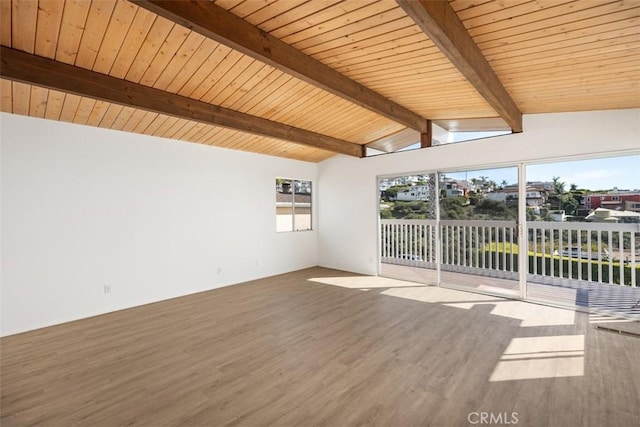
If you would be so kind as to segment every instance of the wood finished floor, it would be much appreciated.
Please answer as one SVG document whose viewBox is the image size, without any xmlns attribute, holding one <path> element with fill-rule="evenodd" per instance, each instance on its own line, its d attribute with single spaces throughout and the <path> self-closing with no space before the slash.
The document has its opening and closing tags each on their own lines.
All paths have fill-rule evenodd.
<svg viewBox="0 0 640 427">
<path fill-rule="evenodd" d="M 469 425 L 469 413 L 489 412 L 504 417 L 516 412 L 519 426 L 640 426 L 640 339 L 596 329 L 598 322 L 614 328 L 617 321 L 564 310 L 382 278 L 370 278 L 322 268 L 313 268 L 38 330 L 1 339 L 1 426 L 232 425 L 325 425 L 446 426 Z"/>
</svg>

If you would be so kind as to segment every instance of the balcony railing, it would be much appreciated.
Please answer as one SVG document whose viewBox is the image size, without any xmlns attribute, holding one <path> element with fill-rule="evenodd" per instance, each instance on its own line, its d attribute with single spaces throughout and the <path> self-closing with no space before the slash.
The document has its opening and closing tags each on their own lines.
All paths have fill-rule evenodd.
<svg viewBox="0 0 640 427">
<path fill-rule="evenodd" d="M 528 231 L 530 262 L 529 269 L 529 280 L 546 283 L 555 278 L 592 282 L 638 286 L 640 278 L 638 260 L 638 246 L 640 242 L 640 224 L 569 223 L 547 222 L 528 222 Z"/>
<path fill-rule="evenodd" d="M 442 244 L 442 263 L 441 268 L 446 271 L 451 271 L 497 277 L 517 280 L 517 246 L 518 248 L 516 225 L 516 221 L 487 221 L 471 220 L 467 221 L 451 220 L 442 220 L 440 225 Z"/>
<path fill-rule="evenodd" d="M 428 268 L 436 268 L 437 254 L 436 250 L 437 246 L 436 230 L 437 220 L 382 220 L 381 239 L 381 256 L 382 262 Z"/>
<path fill-rule="evenodd" d="M 386 263 L 428 268 L 437 268 L 437 252 L 441 254 L 441 270 L 518 280 L 519 243 L 515 221 L 473 221 L 441 220 L 439 226 L 435 220 L 381 220 L 381 261 Z M 528 254 L 528 281 L 553 284 L 571 282 L 587 282 L 617 285 L 640 286 L 640 277 L 638 258 L 640 239 L 640 224 L 565 223 L 553 222 L 527 222 Z"/>
</svg>

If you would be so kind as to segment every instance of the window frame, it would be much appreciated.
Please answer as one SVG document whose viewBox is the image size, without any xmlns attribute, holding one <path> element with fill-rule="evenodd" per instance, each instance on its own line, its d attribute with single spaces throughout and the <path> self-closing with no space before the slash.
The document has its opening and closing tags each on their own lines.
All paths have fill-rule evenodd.
<svg viewBox="0 0 640 427">
<path fill-rule="evenodd" d="M 309 179 L 289 178 L 281 176 L 277 176 L 275 179 L 276 187 L 276 232 L 279 233 L 314 231 L 313 210 L 313 181 Z M 284 229 L 279 229 L 278 215 L 278 208 L 285 207 L 287 206 L 280 206 L 277 200 L 278 186 L 279 179 L 283 182 L 290 182 L 292 199 L 290 204 L 291 216 L 291 221 L 290 228 Z M 309 218 L 309 223 L 308 228 L 298 228 L 296 220 L 296 194 L 308 194 L 309 198 L 308 214 Z M 302 183 L 309 188 L 309 193 L 297 193 L 298 183 Z M 297 214 L 301 216 L 305 214 Z"/>
</svg>

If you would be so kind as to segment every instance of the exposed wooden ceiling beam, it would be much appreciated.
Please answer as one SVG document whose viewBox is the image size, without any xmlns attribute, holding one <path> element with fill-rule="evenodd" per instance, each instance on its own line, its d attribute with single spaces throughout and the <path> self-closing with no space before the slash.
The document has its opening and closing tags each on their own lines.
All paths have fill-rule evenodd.
<svg viewBox="0 0 640 427">
<path fill-rule="evenodd" d="M 513 132 L 522 132 L 522 115 L 517 106 L 502 84 L 490 65 L 467 31 L 460 19 L 447 1 L 413 0 L 395 0 L 435 44 L 442 51 L 464 76 L 507 123 L 511 128 Z"/>
<path fill-rule="evenodd" d="M 127 106 L 133 107 L 194 121 L 233 129 L 254 134 L 278 139 L 357 157 L 363 157 L 365 149 L 361 145 L 276 122 L 216 106 L 196 100 L 80 68 L 2 46 L 0 52 L 0 75 L 4 78 Z"/>
<path fill-rule="evenodd" d="M 423 133 L 420 135 L 421 141 L 421 148 L 428 148 L 432 146 L 432 139 L 433 135 L 432 126 L 432 122 L 428 120 L 428 128 L 427 132 Z"/>
<path fill-rule="evenodd" d="M 426 119 L 360 84 L 258 28 L 239 17 L 210 1 L 201 0 L 183 1 L 149 0 L 129 0 L 146 9 L 198 33 L 272 66 L 293 76 L 397 122 L 423 133 L 427 131 Z"/>
</svg>

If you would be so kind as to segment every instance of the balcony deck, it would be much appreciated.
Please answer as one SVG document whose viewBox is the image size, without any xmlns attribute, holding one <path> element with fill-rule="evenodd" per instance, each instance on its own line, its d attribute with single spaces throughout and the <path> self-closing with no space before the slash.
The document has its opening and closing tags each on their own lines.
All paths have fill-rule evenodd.
<svg viewBox="0 0 640 427">
<path fill-rule="evenodd" d="M 565 223 L 561 222 L 527 222 L 526 231 L 520 236 L 516 221 L 490 220 L 381 220 L 380 246 L 381 250 L 381 275 L 428 284 L 438 284 L 436 268 L 440 264 L 440 284 L 513 298 L 520 298 L 519 269 L 524 267 L 528 273 L 526 295 L 527 300 L 636 318 L 640 318 L 640 263 L 637 256 L 640 251 L 640 224 Z M 519 265 L 522 260 L 527 267 Z M 526 253 L 524 260 L 519 257 Z"/>
<path fill-rule="evenodd" d="M 552 303 L 568 307 L 596 311 L 640 319 L 640 288 L 633 287 L 572 281 L 567 280 L 563 281 L 556 280 L 556 283 L 537 283 L 529 281 L 527 285 L 527 299 L 534 301 L 546 303 Z M 519 285 L 517 281 L 499 278 L 446 271 L 442 271 L 441 276 L 443 285 L 453 285 L 471 290 L 500 295 L 510 298 L 519 298 Z M 424 268 L 406 265 L 382 263 L 380 274 L 385 277 L 431 285 L 437 285 L 437 273 L 435 269 Z"/>
</svg>

